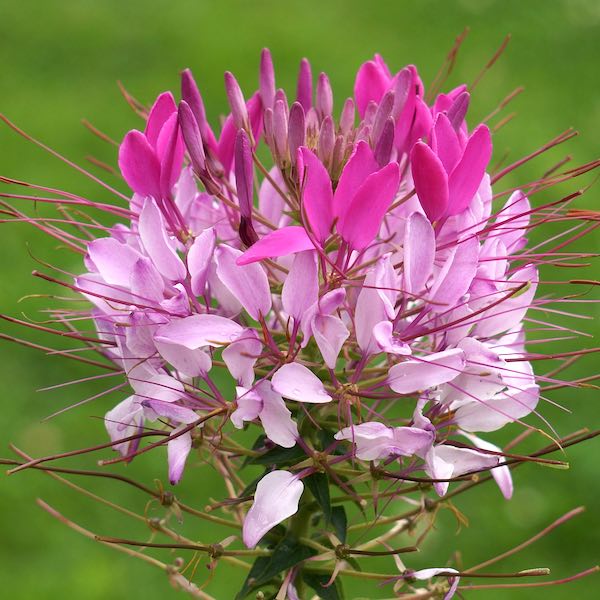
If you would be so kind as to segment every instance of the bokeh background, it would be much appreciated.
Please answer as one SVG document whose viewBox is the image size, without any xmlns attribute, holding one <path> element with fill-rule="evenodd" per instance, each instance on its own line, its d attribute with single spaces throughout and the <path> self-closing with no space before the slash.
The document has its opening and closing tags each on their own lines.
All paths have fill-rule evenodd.
<svg viewBox="0 0 600 600">
<path fill-rule="evenodd" d="M 449 83 L 470 82 L 509 32 L 513 37 L 507 53 L 477 88 L 470 119 L 487 115 L 508 92 L 522 84 L 527 89 L 511 106 L 519 115 L 495 136 L 496 158 L 509 148 L 513 159 L 531 151 L 570 125 L 582 131 L 578 140 L 520 169 L 518 182 L 536 178 L 568 151 L 579 164 L 598 157 L 600 124 L 600 4 L 595 0 L 326 1 L 280 2 L 274 1 L 46 0 L 0 1 L 0 111 L 65 155 L 80 162 L 89 154 L 113 162 L 116 149 L 94 138 L 79 122 L 85 117 L 115 139 L 140 122 L 120 97 L 116 82 L 120 79 L 135 97 L 149 104 L 162 89 L 177 90 L 179 70 L 192 67 L 214 124 L 226 107 L 222 71 L 232 69 L 247 92 L 255 89 L 260 48 L 272 48 L 279 84 L 292 93 L 299 59 L 309 57 L 315 71 L 328 71 L 339 101 L 351 93 L 356 67 L 379 51 L 394 69 L 416 62 L 427 86 L 456 37 L 466 25 L 472 28 Z M 0 479 L 0 586 L 2 597 L 14 600 L 78 598 L 82 600 L 179 597 L 161 572 L 82 537 L 52 519 L 34 504 L 38 496 L 96 533 L 144 538 L 149 532 L 111 510 L 60 485 L 42 473 L 31 471 Z M 573 468 L 564 472 L 526 465 L 515 472 L 516 492 L 510 504 L 490 485 L 455 503 L 470 519 L 459 531 L 449 510 L 416 562 L 420 565 L 444 564 L 459 547 L 465 567 L 485 559 L 533 535 L 565 511 L 585 503 L 588 512 L 499 566 L 500 571 L 548 565 L 557 579 L 593 565 L 600 555 L 598 442 L 567 450 Z M 2 342 L 0 366 L 1 412 L 0 455 L 8 456 L 9 441 L 37 456 L 106 441 L 100 416 L 123 396 L 116 393 L 44 423 L 44 416 L 106 388 L 105 380 L 42 392 L 36 389 L 95 373 L 61 359 Z M 52 291 L 29 274 L 41 258 L 75 273 L 81 268 L 77 259 L 26 225 L 0 226 L 0 312 L 42 320 L 50 299 L 18 299 Z M 2 126 L 0 130 L 0 174 L 58 187 L 99 199 L 109 198 L 98 187 Z M 565 405 L 572 414 L 547 405 L 544 413 L 560 434 L 598 424 L 598 391 L 592 389 L 556 392 L 551 398 Z M 466 593 L 466 597 L 505 598 L 600 598 L 600 576 L 562 587 L 534 590 Z M 221 482 L 212 472 L 190 469 L 177 493 L 198 508 L 221 493 Z M 136 511 L 160 514 L 141 493 L 114 482 L 76 481 Z M 118 470 L 153 485 L 153 478 L 165 478 L 165 458 L 156 452 Z M 242 575 L 222 566 L 210 591 L 220 600 L 232 599 Z M 184 528 L 192 538 L 212 543 L 227 534 L 190 520 Z M 383 598 L 390 593 L 354 582 L 347 588 L 348 598 Z M 600 188 L 594 188 L 578 206 L 598 207 Z M 570 324 L 597 333 L 597 322 L 571 320 Z M 598 252 L 598 236 L 589 238 L 578 247 Z M 593 339 L 559 344 L 561 350 L 595 343 Z M 574 377 L 591 373 L 594 360 L 571 372 Z M 93 457 L 70 461 L 69 466 L 93 467 Z M 204 564 L 198 569 L 197 582 L 209 576 Z M 24 334 L 2 323 L 0 331 Z M 553 279 L 570 277 L 562 271 L 552 274 Z M 509 177 L 502 185 L 512 186 L 518 179 Z M 599 310 L 586 305 L 589 317 Z M 536 201 L 558 198 L 550 193 Z"/>
</svg>

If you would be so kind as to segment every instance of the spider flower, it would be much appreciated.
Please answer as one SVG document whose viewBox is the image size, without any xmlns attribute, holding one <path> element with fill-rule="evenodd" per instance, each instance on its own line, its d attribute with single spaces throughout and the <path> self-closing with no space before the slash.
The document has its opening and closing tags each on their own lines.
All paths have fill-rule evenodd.
<svg viewBox="0 0 600 600">
<path fill-rule="evenodd" d="M 364 508 L 359 489 L 366 481 L 376 499 L 379 481 L 388 477 L 394 490 L 388 503 L 396 513 L 400 498 L 430 508 L 458 481 L 491 472 L 506 499 L 512 495 L 511 456 L 494 443 L 479 437 L 538 415 L 543 383 L 558 384 L 552 374 L 540 378 L 530 361 L 525 327 L 529 313 L 550 301 L 536 296 L 539 264 L 558 255 L 570 238 L 551 249 L 527 249 L 529 231 L 543 221 L 567 219 L 559 203 L 533 208 L 525 191 L 514 191 L 506 201 L 496 203 L 498 175 L 490 175 L 493 137 L 489 126 L 471 121 L 468 111 L 471 98 L 465 85 L 443 92 L 427 90 L 413 65 L 392 73 L 380 55 L 359 67 L 352 98 L 344 99 L 339 119 L 328 77 L 321 73 L 314 88 L 310 64 L 302 61 L 295 98 L 277 87 L 270 53 L 263 51 L 258 88 L 247 100 L 231 72 L 224 77 L 230 112 L 217 134 L 208 122 L 201 93 L 189 69 L 182 73 L 180 103 L 171 92 L 162 92 L 148 111 L 133 103 L 146 120 L 144 129 L 128 131 L 119 147 L 118 166 L 131 193 L 127 207 L 111 210 L 122 220 L 109 228 L 93 228 L 69 219 L 93 238 L 68 235 L 49 222 L 30 221 L 84 255 L 82 273 L 64 284 L 88 299 L 96 335 L 93 348 L 126 379 L 132 393 L 105 413 L 106 428 L 120 460 L 131 461 L 148 447 L 140 445 L 146 428 L 163 433 L 170 483 L 196 478 L 193 458 L 199 451 L 222 472 L 231 495 L 242 494 L 243 459 L 263 465 L 266 471 L 243 492 L 253 501 L 248 511 L 235 512 L 242 521 L 242 541 L 249 548 L 274 546 L 287 573 L 281 589 L 296 590 L 302 570 L 309 585 L 315 581 L 309 558 L 333 533 L 308 546 L 298 546 L 321 514 L 317 530 L 334 526 L 337 542 L 344 541 L 346 515 L 341 505 L 331 506 L 330 486 Z M 447 574 L 446 599 L 455 593 L 461 577 L 455 568 L 406 570 L 404 580 L 416 582 Z M 237 434 L 251 429 L 258 438 L 252 449 Z M 332 556 L 349 569 L 343 542 Z M 258 558 L 246 590 L 260 581 Z M 296 544 L 294 561 L 281 549 Z M 389 546 L 377 537 L 371 545 Z M 90 341 L 75 329 L 71 335 Z"/>
</svg>

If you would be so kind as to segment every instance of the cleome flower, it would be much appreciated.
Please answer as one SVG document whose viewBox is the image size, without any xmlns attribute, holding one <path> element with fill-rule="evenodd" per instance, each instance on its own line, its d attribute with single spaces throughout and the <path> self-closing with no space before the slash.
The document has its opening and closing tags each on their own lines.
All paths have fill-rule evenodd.
<svg viewBox="0 0 600 600">
<path fill-rule="evenodd" d="M 379 55 L 361 65 L 356 76 L 353 98 L 346 98 L 338 116 L 328 77 L 321 73 L 314 89 L 310 63 L 302 61 L 295 98 L 278 88 L 269 51 L 261 55 L 259 89 L 247 99 L 231 72 L 224 79 L 231 111 L 216 134 L 208 122 L 202 96 L 189 69 L 181 74 L 181 101 L 170 92 L 161 93 L 144 115 L 145 128 L 127 132 L 119 146 L 118 167 L 130 191 L 126 205 L 111 209 L 85 199 L 77 202 L 119 216 L 118 224 L 92 230 L 92 239 L 68 235 L 49 222 L 30 221 L 83 254 L 82 273 L 63 283 L 90 303 L 83 315 L 96 327 L 93 347 L 111 369 L 121 372 L 132 392 L 104 415 L 106 428 L 117 457 L 103 463 L 130 461 L 151 447 L 166 444 L 169 482 L 196 477 L 192 457 L 198 453 L 216 463 L 228 482 L 232 505 L 252 501 L 248 512 L 239 511 L 242 541 L 248 549 L 273 549 L 283 566 L 262 582 L 260 553 L 241 595 L 257 590 L 284 571 L 279 598 L 298 596 L 301 585 L 335 587 L 338 569 L 352 568 L 342 505 L 331 506 L 330 486 L 365 510 L 359 487 L 364 484 L 396 515 L 403 500 L 417 507 L 413 521 L 400 517 L 390 532 L 365 545 L 389 548 L 387 540 L 425 522 L 449 490 L 480 481 L 489 471 L 506 499 L 512 496 L 511 465 L 548 459 L 507 452 L 486 437 L 516 423 L 534 432 L 547 426 L 540 414 L 545 384 L 564 385 L 553 374 L 539 375 L 531 362 L 540 356 L 528 350 L 527 323 L 561 331 L 561 326 L 529 319 L 532 312 L 560 299 L 537 296 L 540 264 L 561 260 L 560 250 L 575 238 L 568 229 L 557 245 L 552 238 L 528 250 L 528 233 L 543 222 L 582 219 L 565 210 L 572 197 L 532 207 L 528 194 L 592 169 L 595 163 L 508 193 L 496 185 L 511 168 L 495 173 L 491 166 L 493 139 L 490 127 L 469 118 L 470 90 L 465 84 L 443 93 L 437 87 L 427 91 L 414 65 L 393 73 Z M 389 576 L 397 585 L 427 583 L 432 593 L 449 599 L 468 575 L 452 568 L 402 569 L 402 576 Z M 265 472 L 243 490 L 237 473 L 244 459 L 265 466 Z M 251 449 L 238 431 L 252 429 L 259 438 Z M 147 432 L 164 440 L 147 447 L 140 443 Z M 382 480 L 393 486 L 384 493 L 378 486 Z M 382 513 L 374 501 L 374 524 Z M 319 560 L 328 560 L 324 579 Z M 226 555 L 219 545 L 212 558 Z M 26 218 L 13 208 L 12 218 Z M 285 554 L 293 545 L 295 560 Z M 532 415 L 535 426 L 522 421 Z"/>
</svg>

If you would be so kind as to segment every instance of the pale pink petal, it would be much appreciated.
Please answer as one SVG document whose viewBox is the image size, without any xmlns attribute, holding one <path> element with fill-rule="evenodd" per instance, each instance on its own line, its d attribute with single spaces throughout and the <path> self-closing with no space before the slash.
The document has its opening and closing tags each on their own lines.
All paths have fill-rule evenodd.
<svg viewBox="0 0 600 600">
<path fill-rule="evenodd" d="M 179 432 L 185 427 L 182 426 L 173 430 L 167 443 L 169 480 L 172 485 L 177 484 L 181 479 L 187 458 L 192 448 L 192 437 L 190 431 L 182 434 Z"/>
<path fill-rule="evenodd" d="M 192 350 L 181 345 L 168 343 L 155 340 L 156 348 L 162 357 L 169 363 L 179 372 L 188 377 L 196 377 L 207 374 L 212 365 L 210 355 L 200 349 L 196 349 Z"/>
<path fill-rule="evenodd" d="M 438 304 L 431 304 L 432 311 L 444 312 L 456 304 L 469 288 L 477 271 L 479 252 L 479 244 L 476 237 L 470 237 L 457 244 L 451 251 L 441 269 L 435 276 L 433 285 L 430 294 L 430 300 Z"/>
<path fill-rule="evenodd" d="M 160 417 L 168 419 L 178 424 L 191 424 L 199 420 L 199 415 L 190 409 L 171 402 L 153 399 L 147 399 L 142 401 L 144 408 L 148 409 L 146 414 L 147 418 L 154 420 Z"/>
<path fill-rule="evenodd" d="M 380 348 L 373 336 L 374 327 L 380 322 L 388 319 L 386 305 L 382 299 L 377 289 L 377 268 L 373 268 L 366 276 L 363 287 L 358 297 L 355 312 L 355 333 L 358 344 L 364 354 L 372 354 L 380 352 Z M 382 257 L 380 262 L 386 259 Z"/>
<path fill-rule="evenodd" d="M 187 254 L 187 264 L 191 277 L 191 283 L 192 291 L 196 296 L 200 296 L 204 295 L 207 281 L 210 263 L 212 259 L 214 251 L 216 239 L 216 233 L 215 229 L 211 227 L 203 231 L 194 241 Z"/>
<path fill-rule="evenodd" d="M 155 337 L 155 341 L 182 345 L 190 349 L 195 349 L 207 346 L 219 347 L 231 343 L 242 334 L 244 330 L 242 326 L 227 318 L 218 315 L 196 314 L 182 319 L 174 320 L 158 329 Z"/>
<path fill-rule="evenodd" d="M 326 403 L 332 400 L 331 396 L 327 393 L 320 379 L 311 371 L 303 365 L 294 362 L 286 364 L 276 371 L 272 378 L 273 389 L 286 398 L 307 403 Z"/>
<path fill-rule="evenodd" d="M 352 249 L 361 250 L 368 246 L 374 239 L 381 226 L 382 221 L 398 190 L 400 175 L 398 164 L 394 162 L 387 165 L 378 171 L 369 175 L 355 193 L 350 203 L 346 206 L 341 214 L 337 228 L 343 239 L 349 244 Z"/>
<path fill-rule="evenodd" d="M 411 152 L 411 171 L 417 195 L 421 205 L 430 221 L 436 221 L 445 215 L 448 207 L 449 198 L 448 185 L 448 177 L 441 161 L 429 147 L 424 142 L 417 142 Z"/>
<path fill-rule="evenodd" d="M 251 329 L 246 329 L 238 339 L 222 350 L 222 357 L 230 373 L 238 382 L 241 386 L 250 387 L 254 380 L 254 372 L 253 367 L 262 351 L 263 346 L 256 332 Z"/>
<path fill-rule="evenodd" d="M 326 315 L 316 314 L 312 321 L 312 333 L 326 365 L 331 369 L 335 368 L 338 356 L 344 342 L 349 336 L 349 332 L 345 324 L 337 317 L 330 315 Z"/>
<path fill-rule="evenodd" d="M 419 580 L 428 580 L 433 577 L 442 574 L 459 573 L 456 569 L 445 567 L 443 568 L 430 568 L 417 571 L 411 573 L 411 576 Z M 448 579 L 450 586 L 448 590 L 445 594 L 443 600 L 450 600 L 454 597 L 460 581 L 460 577 L 453 577 L 449 575 Z"/>
<path fill-rule="evenodd" d="M 123 177 L 133 191 L 145 197 L 150 196 L 160 198 L 160 163 L 153 148 L 144 134 L 136 130 L 132 130 L 126 134 L 119 148 L 118 164 Z"/>
<path fill-rule="evenodd" d="M 431 388 L 456 378 L 465 367 L 465 355 L 461 349 L 452 349 L 430 355 L 417 360 L 408 360 L 390 367 L 388 378 L 388 384 L 393 391 L 402 394 L 408 394 Z"/>
<path fill-rule="evenodd" d="M 255 387 L 262 400 L 262 408 L 260 412 L 259 417 L 268 438 L 275 443 L 283 447 L 290 448 L 294 446 L 299 435 L 296 423 L 292 419 L 291 414 L 280 394 L 276 393 L 273 389 L 270 381 L 262 381 Z"/>
<path fill-rule="evenodd" d="M 248 548 L 254 548 L 265 534 L 274 527 L 297 512 L 299 501 L 305 485 L 294 475 L 286 471 L 277 470 L 269 473 L 260 480 L 255 491 L 253 504 L 246 516 L 243 526 L 243 541 Z"/>
<path fill-rule="evenodd" d="M 106 413 L 104 420 L 105 426 L 109 436 L 112 441 L 116 441 L 134 435 L 139 432 L 143 424 L 144 419 L 143 410 L 139 399 L 135 396 L 130 396 L 118 404 L 112 409 Z M 113 445 L 113 449 L 119 452 L 122 456 L 126 456 L 134 444 L 130 441 Z"/>
<path fill-rule="evenodd" d="M 317 257 L 315 251 L 304 251 L 296 254 L 288 274 L 284 282 L 281 297 L 282 302 L 285 312 L 299 321 L 303 315 L 318 299 L 319 281 L 318 274 Z"/>
<path fill-rule="evenodd" d="M 436 247 L 435 234 L 429 220 L 419 212 L 414 212 L 408 218 L 406 222 L 403 248 L 404 252 L 404 269 L 403 273 L 404 279 L 403 288 L 408 293 L 418 293 L 423 290 L 432 273 Z"/>
<path fill-rule="evenodd" d="M 389 321 L 382 321 L 373 327 L 373 336 L 381 350 L 390 354 L 403 355 L 410 355 L 412 351 L 409 345 L 396 338 L 393 331 L 393 324 Z"/>
<path fill-rule="evenodd" d="M 328 172 L 315 154 L 305 146 L 298 150 L 297 164 L 302 180 L 302 204 L 311 228 L 318 240 L 322 242 L 329 236 L 333 220 L 333 195 L 331 182 Z"/>
<path fill-rule="evenodd" d="M 313 250 L 314 246 L 304 228 L 300 226 L 288 226 L 274 231 L 263 237 L 250 247 L 236 262 L 240 265 L 245 265 L 262 260 L 266 258 L 274 258 L 308 250 Z"/>
<path fill-rule="evenodd" d="M 139 218 L 138 224 L 141 241 L 147 253 L 160 273 L 166 278 L 172 281 L 183 281 L 186 277 L 187 271 L 184 264 L 177 254 L 169 237 L 160 211 L 153 199 L 148 199 L 145 203 Z"/>
<path fill-rule="evenodd" d="M 243 387 L 236 387 L 237 399 L 237 407 L 230 417 L 233 424 L 237 429 L 242 429 L 245 421 L 252 421 L 258 417 L 262 409 L 263 403 L 262 399 L 256 390 L 250 390 Z"/>
<path fill-rule="evenodd" d="M 160 303 L 164 298 L 164 292 L 165 286 L 163 278 L 154 266 L 151 260 L 145 257 L 140 257 L 134 264 L 130 274 L 130 285 L 131 291 L 134 296 L 133 301 L 137 303 Z"/>
<path fill-rule="evenodd" d="M 89 256 L 100 274 L 106 283 L 125 287 L 129 284 L 131 272 L 137 260 L 141 258 L 141 254 L 132 247 L 126 244 L 122 244 L 112 237 L 96 239 L 89 243 L 87 247 Z"/>
<path fill-rule="evenodd" d="M 217 276 L 229 290 L 239 301 L 251 317 L 256 320 L 266 316 L 271 308 L 271 296 L 268 278 L 262 266 L 258 264 L 239 265 L 236 261 L 242 256 L 243 252 L 221 243 L 214 252 L 217 265 Z"/>
</svg>

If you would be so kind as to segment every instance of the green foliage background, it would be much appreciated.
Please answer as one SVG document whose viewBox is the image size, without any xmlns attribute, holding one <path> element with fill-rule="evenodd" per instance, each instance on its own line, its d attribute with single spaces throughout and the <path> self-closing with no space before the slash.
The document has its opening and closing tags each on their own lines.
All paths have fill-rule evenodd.
<svg viewBox="0 0 600 600">
<path fill-rule="evenodd" d="M 519 182 L 535 179 L 568 151 L 579 164 L 598 157 L 600 122 L 600 4 L 595 0 L 330 1 L 278 2 L 273 1 L 57 0 L 0 1 L 0 111 L 54 148 L 77 161 L 90 154 L 111 161 L 115 151 L 89 134 L 79 123 L 85 117 L 116 139 L 140 122 L 121 99 L 115 82 L 119 78 L 136 97 L 149 104 L 162 89 L 178 89 L 178 71 L 190 65 L 200 85 L 213 123 L 226 108 L 221 72 L 232 69 L 247 92 L 256 87 L 259 50 L 265 45 L 273 50 L 279 84 L 292 93 L 299 59 L 307 55 L 315 70 L 329 73 L 338 101 L 351 93 L 355 71 L 360 63 L 380 51 L 393 69 L 416 62 L 426 83 L 430 82 L 458 33 L 467 25 L 472 28 L 450 82 L 471 81 L 508 32 L 514 35 L 507 53 L 476 90 L 470 119 L 484 116 L 511 90 L 521 84 L 527 88 L 511 107 L 520 114 L 495 137 L 496 159 L 508 148 L 513 159 L 528 153 L 570 125 L 583 132 L 564 152 L 557 150 L 520 170 Z M 147 529 L 33 471 L 0 478 L 0 586 L 2 597 L 14 600 L 73 598 L 90 599 L 169 598 L 177 596 L 160 572 L 77 535 L 41 511 L 33 501 L 39 496 L 84 526 L 102 534 L 146 538 Z M 593 442 L 567 451 L 573 468 L 564 472 L 527 465 L 515 472 L 516 492 L 509 504 L 489 485 L 456 503 L 470 518 L 459 534 L 449 510 L 415 562 L 418 566 L 443 565 L 459 546 L 464 566 L 475 564 L 522 541 L 571 508 L 586 503 L 588 512 L 502 565 L 497 570 L 549 566 L 557 579 L 597 563 L 600 546 L 598 521 L 598 444 Z M 6 455 L 9 440 L 36 456 L 106 441 L 100 416 L 122 396 L 112 395 L 42 424 L 43 416 L 102 390 L 106 382 L 84 384 L 47 392 L 35 392 L 38 388 L 93 374 L 90 370 L 35 351 L 3 344 L 1 354 L 2 417 L 0 423 L 0 454 Z M 46 300 L 16 300 L 51 290 L 30 276 L 38 257 L 77 273 L 80 261 L 23 224 L 0 228 L 0 311 L 40 318 Z M 0 131 L 0 174 L 62 188 L 99 199 L 108 197 L 98 187 L 2 127 Z M 568 406 L 572 414 L 545 405 L 545 414 L 561 435 L 599 422 L 596 389 L 556 392 L 551 398 Z M 215 473 L 191 468 L 177 492 L 198 508 L 222 493 L 222 482 Z M 596 577 L 565 587 L 537 590 L 539 598 L 599 598 L 600 578 Z M 91 482 L 88 487 L 141 513 L 147 498 L 114 482 Z M 165 460 L 159 451 L 119 470 L 148 482 L 165 475 Z M 232 598 L 242 576 L 221 565 L 211 592 L 220 600 Z M 217 531 L 186 518 L 186 532 L 204 543 L 218 541 Z M 383 589 L 351 581 L 347 597 L 379 598 L 391 595 Z M 533 598 L 533 590 L 465 594 L 490 598 Z M 596 187 L 578 205 L 597 209 L 599 192 Z M 571 320 L 570 324 L 596 333 L 599 325 Z M 598 236 L 578 246 L 598 252 Z M 573 377 L 591 374 L 593 359 L 584 370 L 572 369 Z M 94 459 L 87 457 L 69 464 L 91 467 Z M 552 348 L 571 349 L 583 342 L 565 342 Z M 209 575 L 203 563 L 196 578 L 201 582 Z M 536 201 L 557 199 L 556 193 L 547 193 Z M 2 323 L 1 331 L 24 334 Z M 597 316 L 598 309 L 588 304 L 588 314 Z M 149 515 L 159 514 L 157 506 L 148 506 Z M 509 178 L 502 185 L 511 186 L 518 180 Z M 562 270 L 552 277 L 569 278 Z"/>
</svg>

